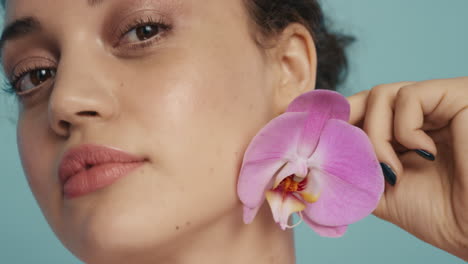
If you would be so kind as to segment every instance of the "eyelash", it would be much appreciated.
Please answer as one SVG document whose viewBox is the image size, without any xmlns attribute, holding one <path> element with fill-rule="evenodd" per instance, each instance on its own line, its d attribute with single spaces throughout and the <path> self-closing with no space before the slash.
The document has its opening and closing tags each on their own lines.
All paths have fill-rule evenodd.
<svg viewBox="0 0 468 264">
<path fill-rule="evenodd" d="M 7 80 L 5 81 L 6 83 L 2 89 L 7 93 L 10 94 L 16 94 L 19 96 L 23 96 L 16 88 L 17 84 L 21 78 L 22 78 L 27 74 L 36 70 L 44 69 L 45 70 L 51 70 L 54 68 L 50 67 L 46 67 L 38 65 L 35 65 L 31 66 L 26 66 L 18 70 L 18 73 L 14 74 L 11 78 L 12 79 L 11 81 Z M 28 91 L 25 95 L 26 95 L 30 94 L 29 93 Z"/>
<path fill-rule="evenodd" d="M 119 30 L 119 39 L 114 47 L 115 48 L 121 41 L 122 37 L 129 33 L 130 31 L 143 26 L 154 26 L 158 27 L 158 34 L 146 40 L 131 44 L 125 44 L 126 47 L 132 50 L 135 50 L 148 47 L 154 43 L 160 40 L 166 33 L 172 29 L 172 26 L 168 24 L 161 18 L 155 20 L 150 16 L 144 18 L 139 18 L 127 24 Z M 52 70 L 55 68 L 49 67 L 44 67 L 35 65 L 33 66 L 27 66 L 23 68 L 19 69 L 18 73 L 15 74 L 11 77 L 12 81 L 6 80 L 6 83 L 2 89 L 9 94 L 16 94 L 19 96 L 24 97 L 30 94 L 30 92 L 25 92 L 25 94 L 21 94 L 16 87 L 20 79 L 24 77 L 27 74 L 36 70 Z M 35 88 L 31 89 L 35 91 Z"/>
<path fill-rule="evenodd" d="M 147 40 L 145 40 L 135 44 L 128 45 L 128 47 L 132 49 L 143 48 L 149 46 L 156 41 L 157 41 L 163 37 L 162 35 L 168 32 L 172 29 L 172 26 L 168 24 L 161 18 L 155 20 L 150 15 L 145 18 L 137 18 L 132 22 L 127 24 L 122 28 L 120 29 L 119 40 L 117 43 L 119 45 L 121 38 L 132 30 L 140 27 L 149 25 L 153 26 L 157 26 L 162 31 L 153 37 Z"/>
</svg>

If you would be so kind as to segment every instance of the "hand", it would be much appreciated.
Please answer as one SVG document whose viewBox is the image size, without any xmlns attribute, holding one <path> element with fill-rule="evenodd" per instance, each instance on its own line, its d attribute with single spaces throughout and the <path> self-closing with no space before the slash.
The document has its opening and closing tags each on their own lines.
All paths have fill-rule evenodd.
<svg viewBox="0 0 468 264">
<path fill-rule="evenodd" d="M 393 177 L 391 172 L 387 171 L 385 191 L 374 214 L 379 217 L 395 224 L 421 239 L 463 259 L 468 261 L 468 77 L 418 82 L 404 82 L 377 86 L 369 91 L 363 91 L 348 98 L 351 105 L 351 123 L 363 129 L 369 136 L 380 161 L 388 165 L 397 177 Z M 418 154 L 415 150 L 425 150 L 429 155 Z M 431 154 L 436 158 L 431 162 Z"/>
</svg>

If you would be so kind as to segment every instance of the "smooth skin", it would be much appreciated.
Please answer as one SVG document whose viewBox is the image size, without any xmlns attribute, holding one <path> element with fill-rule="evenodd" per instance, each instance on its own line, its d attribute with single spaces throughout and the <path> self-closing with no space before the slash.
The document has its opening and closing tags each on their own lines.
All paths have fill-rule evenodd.
<svg viewBox="0 0 468 264">
<path fill-rule="evenodd" d="M 405 82 L 381 85 L 348 97 L 352 107 L 352 116 L 350 122 L 359 126 L 369 135 L 380 161 L 390 165 L 398 177 L 394 187 L 387 183 L 384 194 L 374 214 L 379 217 L 395 224 L 421 239 L 463 259 L 468 261 L 468 76 L 450 79 L 433 80 L 418 82 Z M 423 149 L 436 156 L 435 161 L 427 160 L 416 154 L 413 149 Z"/>
<path fill-rule="evenodd" d="M 273 221 L 268 206 L 263 206 L 252 225 L 242 223 L 242 207 L 236 195 L 235 187 L 244 151 L 253 136 L 270 120 L 283 112 L 294 98 L 315 87 L 317 56 L 314 42 L 306 27 L 296 23 L 289 25 L 281 34 L 274 48 L 266 51 L 256 46 L 250 34 L 252 29 L 240 1 L 206 1 L 108 0 L 90 8 L 86 1 L 66 0 L 7 0 L 6 23 L 25 16 L 35 16 L 42 24 L 42 30 L 6 43 L 2 52 L 2 62 L 8 77 L 23 67 L 53 68 L 56 74 L 35 87 L 34 95 L 23 99 L 20 104 L 17 133 L 21 161 L 30 187 L 44 215 L 55 234 L 72 253 L 86 263 L 220 263 L 228 259 L 234 263 L 294 263 L 293 231 L 282 232 Z M 437 144 L 455 146 L 436 149 L 423 139 L 411 148 L 423 148 L 437 155 L 437 161 L 431 163 L 411 153 L 400 156 L 403 165 L 399 165 L 388 144 L 394 124 L 390 111 L 399 86 L 392 85 L 388 89 L 381 88 L 359 94 L 351 98 L 354 123 L 364 123 L 380 158 L 394 167 L 399 177 L 395 187 L 389 186 L 376 214 L 399 225 L 426 241 L 462 257 L 466 234 L 466 217 L 460 213 L 466 211 L 467 168 L 461 164 L 466 148 L 466 111 L 440 117 L 435 120 L 451 120 L 452 138 L 462 143 L 448 144 L 450 137 L 441 137 Z M 84 142 L 117 147 L 148 158 L 149 162 L 140 170 L 99 191 L 74 200 L 63 199 L 61 186 L 57 179 L 56 168 L 64 151 Z M 142 41 L 135 37 L 135 27 L 128 28 L 132 21 L 148 19 L 158 20 L 162 17 L 173 28 L 148 45 L 134 47 Z M 400 97 L 412 103 L 403 103 L 399 110 L 422 116 L 420 112 L 405 109 L 418 100 L 416 84 Z M 450 85 L 434 85 L 437 89 L 466 86 L 466 79 L 445 81 Z M 450 91 L 450 97 L 466 103 L 466 97 Z M 426 103 L 439 100 L 435 90 L 428 100 L 420 100 Z M 452 184 L 455 173 L 445 167 L 456 169 L 459 184 Z M 419 208 L 418 217 L 411 216 L 412 208 Z M 380 131 L 373 131 L 387 126 L 387 136 Z M 31 85 L 31 78 L 25 78 L 26 87 Z M 429 228 L 423 224 L 432 220 Z M 447 106 L 456 107 L 451 101 Z"/>
<path fill-rule="evenodd" d="M 5 25 L 22 17 L 34 16 L 41 24 L 41 29 L 9 41 L 2 51 L 4 69 L 9 78 L 23 68 L 52 68 L 56 74 L 47 75 L 39 85 L 31 72 L 24 76 L 21 87 L 29 90 L 31 96 L 20 99 L 17 133 L 19 153 L 28 183 L 49 225 L 67 249 L 86 264 L 121 263 L 153 264 L 158 263 L 295 263 L 293 230 L 282 231 L 274 222 L 266 203 L 252 224 L 247 225 L 242 222 L 242 205 L 238 199 L 235 188 L 244 152 L 253 136 L 270 120 L 283 111 L 295 97 L 315 86 L 316 58 L 314 42 L 305 26 L 295 23 L 284 30 L 275 48 L 267 50 L 258 47 L 252 36 L 252 28 L 241 0 L 197 0 L 104 0 L 93 6 L 84 0 L 7 0 Z M 148 159 L 147 164 L 107 187 L 75 199 L 64 199 L 56 171 L 64 152 L 84 142 L 116 147 Z M 171 26 L 171 31 L 162 30 L 147 40 L 138 37 L 134 21 L 162 20 Z"/>
</svg>

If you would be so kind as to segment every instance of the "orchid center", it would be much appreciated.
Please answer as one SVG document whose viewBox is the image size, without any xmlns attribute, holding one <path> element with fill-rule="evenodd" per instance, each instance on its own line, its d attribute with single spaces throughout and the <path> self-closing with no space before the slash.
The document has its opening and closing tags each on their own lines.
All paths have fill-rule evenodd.
<svg viewBox="0 0 468 264">
<path fill-rule="evenodd" d="M 312 203 L 317 201 L 319 194 L 314 194 L 312 186 L 309 183 L 308 177 L 301 178 L 295 175 L 290 175 L 282 180 L 277 186 L 265 193 L 268 202 L 272 210 L 273 215 L 276 222 L 279 223 L 282 229 L 296 227 L 302 220 L 301 212 L 306 208 L 306 203 Z M 294 213 L 298 213 L 301 218 L 301 221 L 291 226 L 288 223 L 289 216 Z"/>
<path fill-rule="evenodd" d="M 281 191 L 283 194 L 283 196 L 288 194 L 289 193 L 293 193 L 295 192 L 304 190 L 307 183 L 307 177 L 302 180 L 294 175 L 290 175 L 281 181 L 280 184 L 273 190 Z"/>
</svg>

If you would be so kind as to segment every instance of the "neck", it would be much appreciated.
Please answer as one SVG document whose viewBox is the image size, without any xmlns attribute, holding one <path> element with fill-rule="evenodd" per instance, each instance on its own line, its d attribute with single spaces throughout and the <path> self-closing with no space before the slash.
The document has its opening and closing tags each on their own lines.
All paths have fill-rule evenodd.
<svg viewBox="0 0 468 264">
<path fill-rule="evenodd" d="M 159 258 L 154 263 L 174 264 L 197 263 L 211 264 L 226 263 L 252 263 L 261 264 L 282 263 L 295 264 L 294 238 L 292 229 L 281 230 L 277 224 L 273 221 L 270 210 L 266 202 L 259 211 L 255 219 L 252 223 L 247 225 L 243 223 L 241 214 L 242 209 L 238 206 L 210 225 L 185 236 L 175 243 L 171 250 L 166 251 L 165 257 Z"/>
</svg>

